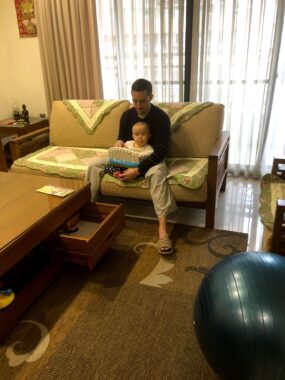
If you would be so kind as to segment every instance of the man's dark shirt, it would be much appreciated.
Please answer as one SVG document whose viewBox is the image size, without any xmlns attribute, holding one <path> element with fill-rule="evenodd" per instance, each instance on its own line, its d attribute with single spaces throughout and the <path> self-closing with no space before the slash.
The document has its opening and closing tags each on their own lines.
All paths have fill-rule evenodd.
<svg viewBox="0 0 285 380">
<path fill-rule="evenodd" d="M 139 118 L 136 109 L 132 108 L 124 112 L 121 118 L 118 140 L 127 141 L 133 139 L 132 134 L 132 126 L 137 122 L 141 121 L 145 122 L 149 125 L 151 136 L 148 142 L 153 148 L 154 152 L 148 157 L 141 162 L 138 168 L 140 175 L 144 176 L 148 169 L 162 161 L 166 157 L 168 150 L 170 139 L 170 119 L 166 113 L 155 105 L 151 104 L 151 108 L 150 111 L 145 118 Z"/>
</svg>

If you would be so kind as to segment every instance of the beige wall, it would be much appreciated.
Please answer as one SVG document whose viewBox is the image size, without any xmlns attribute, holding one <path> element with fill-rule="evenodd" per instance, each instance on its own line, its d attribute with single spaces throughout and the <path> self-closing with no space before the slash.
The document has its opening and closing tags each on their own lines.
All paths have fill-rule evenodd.
<svg viewBox="0 0 285 380">
<path fill-rule="evenodd" d="M 0 119 L 11 117 L 13 104 L 17 104 L 20 108 L 24 102 L 31 116 L 37 116 L 41 113 L 47 113 L 46 99 L 45 94 L 38 42 L 38 37 L 20 38 L 19 35 L 14 0 L 0 0 L 0 53 L 1 57 L 0 62 Z"/>
</svg>

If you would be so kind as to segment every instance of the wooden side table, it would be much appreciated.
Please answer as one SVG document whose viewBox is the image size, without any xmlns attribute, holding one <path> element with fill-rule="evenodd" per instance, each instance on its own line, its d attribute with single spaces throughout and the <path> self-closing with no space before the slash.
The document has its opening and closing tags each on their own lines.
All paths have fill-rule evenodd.
<svg viewBox="0 0 285 380">
<path fill-rule="evenodd" d="M 31 117 L 29 125 L 23 122 L 15 122 L 15 124 L 8 124 L 0 122 L 0 139 L 10 136 L 21 136 L 30 132 L 32 132 L 45 127 L 49 126 L 49 120 L 45 118 L 39 118 Z M 0 171 L 7 171 L 8 167 L 12 160 L 11 158 L 11 154 L 8 143 L 4 148 L 2 142 L 0 145 Z"/>
</svg>

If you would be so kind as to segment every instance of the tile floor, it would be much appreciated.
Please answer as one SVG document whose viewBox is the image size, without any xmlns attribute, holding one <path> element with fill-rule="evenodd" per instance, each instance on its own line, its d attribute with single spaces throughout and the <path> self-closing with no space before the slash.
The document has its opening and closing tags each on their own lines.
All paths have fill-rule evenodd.
<svg viewBox="0 0 285 380">
<path fill-rule="evenodd" d="M 258 202 L 260 182 L 256 180 L 240 178 L 234 178 L 229 176 L 227 180 L 227 187 L 225 192 L 220 194 L 216 211 L 216 215 L 215 228 L 233 231 L 248 233 L 248 251 L 256 251 L 260 250 L 262 237 L 262 225 L 259 220 L 258 212 L 259 202 Z M 169 222 L 186 224 L 198 226 L 204 226 L 204 218 L 205 212 L 201 210 L 184 207 L 178 207 L 180 208 L 169 217 Z M 125 211 L 127 215 L 138 216 L 145 218 L 156 218 L 151 204 L 142 204 L 139 202 L 134 202 L 128 203 L 124 203 Z"/>
</svg>

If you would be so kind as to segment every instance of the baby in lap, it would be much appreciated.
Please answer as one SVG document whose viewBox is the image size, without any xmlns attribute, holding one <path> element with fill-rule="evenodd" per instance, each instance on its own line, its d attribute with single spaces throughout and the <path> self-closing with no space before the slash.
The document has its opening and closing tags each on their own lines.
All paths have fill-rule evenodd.
<svg viewBox="0 0 285 380">
<path fill-rule="evenodd" d="M 128 168 L 135 167 L 139 165 L 140 161 L 146 158 L 153 153 L 153 149 L 151 145 L 147 144 L 150 137 L 150 132 L 148 124 L 144 122 L 136 122 L 132 128 L 132 132 L 133 140 L 126 141 L 123 148 L 118 147 L 114 147 L 109 149 L 109 161 L 104 170 L 104 174 L 109 174 L 119 179 L 122 172 Z"/>
</svg>

